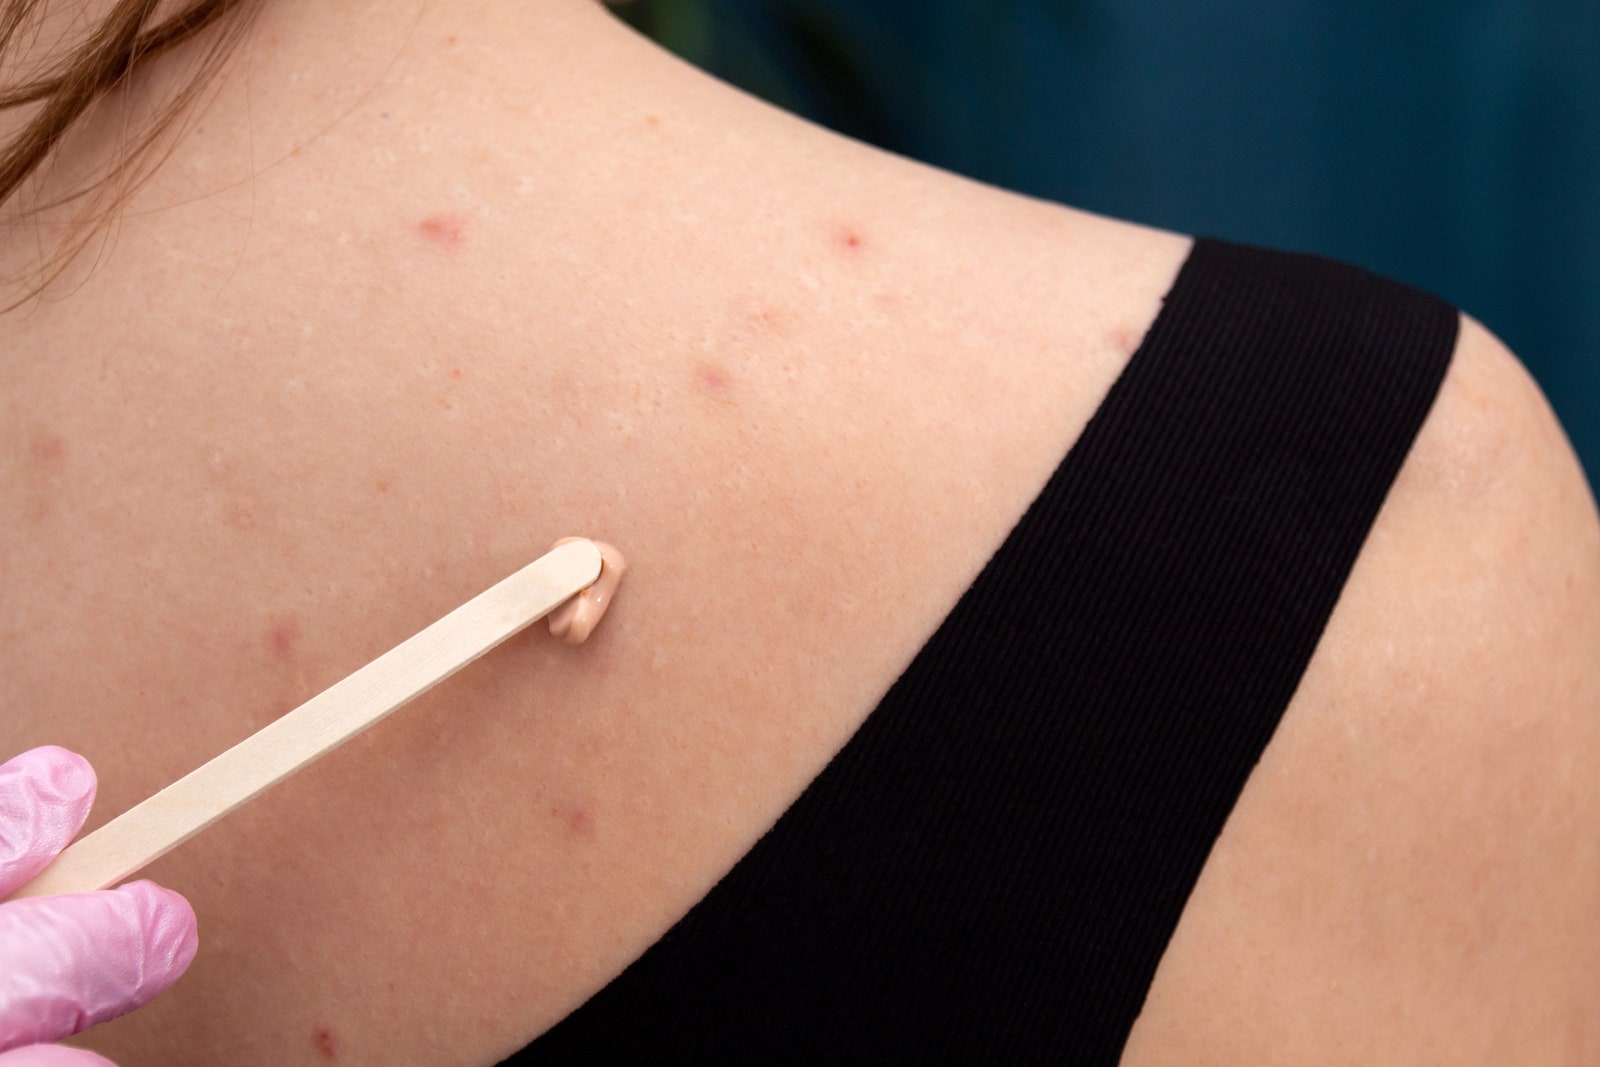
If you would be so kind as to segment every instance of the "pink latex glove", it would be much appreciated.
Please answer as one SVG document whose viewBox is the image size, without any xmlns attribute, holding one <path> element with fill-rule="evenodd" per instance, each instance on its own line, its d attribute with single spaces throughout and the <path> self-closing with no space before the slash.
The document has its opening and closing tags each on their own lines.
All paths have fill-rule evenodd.
<svg viewBox="0 0 1600 1067">
<path fill-rule="evenodd" d="M 104 1067 L 110 1062 L 90 1052 L 46 1044 L 137 1008 L 168 988 L 186 969 L 198 948 L 194 911 L 181 895 L 142 880 L 108 891 L 30 898 L 0 904 L 0 1067 Z M 91 807 L 97 784 L 92 770 L 83 758 L 57 746 L 32 749 L 0 766 L 0 900 L 32 878 L 75 837 Z"/>
</svg>

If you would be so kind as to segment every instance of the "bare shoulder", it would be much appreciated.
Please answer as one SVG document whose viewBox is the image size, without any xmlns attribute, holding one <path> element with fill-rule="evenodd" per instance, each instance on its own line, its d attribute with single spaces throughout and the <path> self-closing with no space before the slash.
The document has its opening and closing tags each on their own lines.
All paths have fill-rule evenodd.
<svg viewBox="0 0 1600 1067">
<path fill-rule="evenodd" d="M 1127 1065 L 1234 1063 L 1449 1063 L 1592 1064 L 1600 1061 L 1600 746 L 1600 524 L 1583 475 L 1543 397 L 1514 357 L 1480 325 L 1466 319 L 1451 371 L 1365 548 L 1304 680 L 1205 869 L 1158 974 L 1123 1061 Z"/>
</svg>

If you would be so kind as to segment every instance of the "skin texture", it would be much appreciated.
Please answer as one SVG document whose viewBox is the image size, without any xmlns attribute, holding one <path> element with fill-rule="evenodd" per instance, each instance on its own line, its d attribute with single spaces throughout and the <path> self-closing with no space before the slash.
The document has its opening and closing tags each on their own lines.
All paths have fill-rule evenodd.
<svg viewBox="0 0 1600 1067">
<path fill-rule="evenodd" d="M 530 632 L 151 868 L 196 906 L 202 945 L 189 974 L 152 1006 L 94 1032 L 90 1044 L 124 1063 L 490 1063 L 554 1022 L 625 966 L 733 865 L 859 725 L 1021 515 L 1136 347 L 1189 248 L 1182 239 L 987 190 L 836 139 L 714 84 L 652 49 L 586 2 L 302 5 L 266 5 L 247 45 L 96 260 L 0 329 L 0 751 L 53 741 L 85 753 L 102 776 L 92 827 L 241 738 L 571 532 L 607 539 L 629 555 L 628 585 L 593 638 L 577 650 Z M 1195 891 L 1124 1062 L 1595 1063 L 1600 1054 L 1591 1005 L 1600 1001 L 1600 527 L 1569 450 L 1514 359 L 1473 326 L 1302 686 Z M 115 147 L 110 118 L 66 146 L 62 181 Z M 31 254 L 20 240 L 0 252 L 12 270 Z"/>
</svg>

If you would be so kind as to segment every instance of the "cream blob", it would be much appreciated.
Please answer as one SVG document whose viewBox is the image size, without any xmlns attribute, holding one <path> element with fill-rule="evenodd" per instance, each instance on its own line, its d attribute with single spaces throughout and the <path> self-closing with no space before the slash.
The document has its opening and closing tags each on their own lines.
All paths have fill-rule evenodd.
<svg viewBox="0 0 1600 1067">
<path fill-rule="evenodd" d="M 551 635 L 570 645 L 580 645 L 586 640 L 605 613 L 627 569 L 627 563 L 620 551 L 608 543 L 592 541 L 600 553 L 602 562 L 601 571 L 596 580 L 552 611 L 548 617 Z M 569 537 L 557 541 L 551 548 L 581 539 Z"/>
</svg>

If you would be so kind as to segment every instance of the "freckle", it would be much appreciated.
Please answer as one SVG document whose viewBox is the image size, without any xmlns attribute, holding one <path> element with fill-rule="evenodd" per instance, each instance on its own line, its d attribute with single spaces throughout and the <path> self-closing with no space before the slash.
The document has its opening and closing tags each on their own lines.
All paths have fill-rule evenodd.
<svg viewBox="0 0 1600 1067">
<path fill-rule="evenodd" d="M 337 1059 L 337 1045 L 335 1036 L 330 1028 L 324 1025 L 317 1025 L 312 1032 L 312 1042 L 318 1053 L 325 1060 L 332 1061 Z"/>
<path fill-rule="evenodd" d="M 438 214 L 423 219 L 418 225 L 418 231 L 424 239 L 449 247 L 455 247 L 463 243 L 465 222 L 459 216 L 452 214 Z"/>
<path fill-rule="evenodd" d="M 375 482 L 375 489 L 380 494 L 388 494 L 390 487 L 388 480 L 379 480 Z"/>
<path fill-rule="evenodd" d="M 267 644 L 274 657 L 281 661 L 287 661 L 291 656 L 299 638 L 298 628 L 293 620 L 282 620 L 273 625 L 268 634 Z"/>
<path fill-rule="evenodd" d="M 652 114 L 648 114 L 646 117 L 647 124 L 653 127 L 657 127 L 661 125 L 661 120 L 659 116 Z"/>
<path fill-rule="evenodd" d="M 731 384 L 731 376 L 725 368 L 708 363 L 699 365 L 696 372 L 696 378 L 701 387 L 713 394 L 721 394 L 726 392 Z"/>
</svg>

